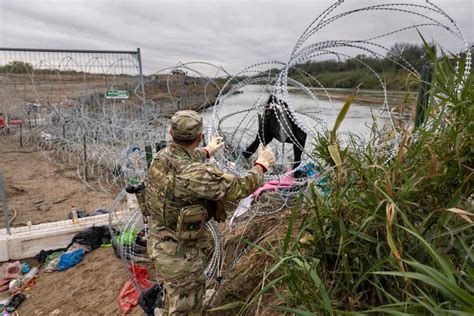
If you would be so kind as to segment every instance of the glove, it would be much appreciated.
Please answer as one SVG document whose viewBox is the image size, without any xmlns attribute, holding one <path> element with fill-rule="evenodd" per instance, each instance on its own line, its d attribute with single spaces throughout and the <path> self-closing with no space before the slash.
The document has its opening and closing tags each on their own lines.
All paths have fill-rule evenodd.
<svg viewBox="0 0 474 316">
<path fill-rule="evenodd" d="M 218 136 L 214 136 L 211 140 L 209 144 L 205 148 L 210 156 L 212 156 L 219 150 L 224 146 L 224 142 L 222 137 Z"/>
<path fill-rule="evenodd" d="M 258 153 L 257 158 L 255 164 L 262 166 L 265 170 L 266 171 L 272 166 L 275 164 L 275 157 L 271 147 L 269 146 L 265 147 L 261 144 L 258 149 Z"/>
</svg>

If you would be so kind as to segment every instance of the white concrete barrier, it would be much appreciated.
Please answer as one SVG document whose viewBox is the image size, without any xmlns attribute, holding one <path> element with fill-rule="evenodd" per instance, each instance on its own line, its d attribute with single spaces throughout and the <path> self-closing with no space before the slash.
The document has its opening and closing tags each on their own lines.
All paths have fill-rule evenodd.
<svg viewBox="0 0 474 316">
<path fill-rule="evenodd" d="M 109 225 L 109 214 L 104 214 L 77 219 L 79 223 L 73 224 L 71 220 L 66 220 L 23 227 L 11 228 L 11 234 L 8 235 L 6 229 L 0 229 L 0 262 L 29 258 L 33 257 L 42 250 L 49 250 L 66 247 L 71 241 L 74 235 L 80 231 L 93 226 Z M 125 212 L 114 214 L 113 226 Z"/>
</svg>

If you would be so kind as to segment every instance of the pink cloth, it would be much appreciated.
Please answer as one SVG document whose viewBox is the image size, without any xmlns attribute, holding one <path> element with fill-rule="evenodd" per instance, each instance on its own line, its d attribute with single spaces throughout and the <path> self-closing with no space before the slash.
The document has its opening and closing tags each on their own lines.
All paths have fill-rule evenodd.
<svg viewBox="0 0 474 316">
<path fill-rule="evenodd" d="M 0 268 L 0 280 L 4 280 L 17 279 L 20 277 L 21 271 L 21 265 L 19 261 L 15 261 L 17 262 L 13 262 L 9 263 L 9 262 L 3 264 Z"/>
<path fill-rule="evenodd" d="M 271 180 L 267 182 L 261 187 L 256 190 L 251 194 L 256 198 L 258 198 L 261 193 L 265 191 L 272 190 L 274 190 L 282 188 L 287 188 L 293 186 L 296 182 L 293 173 L 291 173 L 285 176 L 284 176 L 279 180 Z"/>
</svg>

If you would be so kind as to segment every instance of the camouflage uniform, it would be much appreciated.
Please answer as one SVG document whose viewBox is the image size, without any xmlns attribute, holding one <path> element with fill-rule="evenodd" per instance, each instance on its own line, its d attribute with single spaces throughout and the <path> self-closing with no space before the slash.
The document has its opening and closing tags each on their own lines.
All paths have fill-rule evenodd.
<svg viewBox="0 0 474 316">
<path fill-rule="evenodd" d="M 224 173 L 204 161 L 208 155 L 205 149 L 198 148 L 191 151 L 176 143 L 173 143 L 155 155 L 146 179 L 142 206 L 142 211 L 149 216 L 149 229 L 148 252 L 155 265 L 159 279 L 165 283 L 165 307 L 171 315 L 200 315 L 202 311 L 202 302 L 205 292 L 205 278 L 206 252 L 210 246 L 203 223 L 191 222 L 191 232 L 198 232 L 191 238 L 180 238 L 179 231 L 180 216 L 185 212 L 204 212 L 206 221 L 213 217 L 220 221 L 226 220 L 223 205 L 224 201 L 235 200 L 248 196 L 263 183 L 263 170 L 258 167 L 252 168 L 246 175 L 239 177 Z M 202 120 L 198 114 L 192 111 L 180 111 L 173 117 L 171 134 L 177 139 L 195 139 L 202 130 Z"/>
</svg>

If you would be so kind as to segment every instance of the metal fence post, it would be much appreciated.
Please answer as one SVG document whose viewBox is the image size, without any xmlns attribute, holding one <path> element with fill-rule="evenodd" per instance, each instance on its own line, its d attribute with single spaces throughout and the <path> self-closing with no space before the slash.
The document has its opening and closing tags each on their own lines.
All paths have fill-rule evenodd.
<svg viewBox="0 0 474 316">
<path fill-rule="evenodd" d="M 20 148 L 24 147 L 23 146 L 23 130 L 22 125 L 23 125 L 21 122 L 20 127 L 20 138 L 19 140 L 20 144 Z"/>
<path fill-rule="evenodd" d="M 3 176 L 2 172 L 0 172 L 0 195 L 2 199 L 3 203 L 3 212 L 4 222 L 7 232 L 10 236 L 11 233 L 10 228 L 9 218 L 8 207 L 7 199 L 5 191 Z"/>
<path fill-rule="evenodd" d="M 139 69 L 140 77 L 141 92 L 142 92 L 143 103 L 146 103 L 145 95 L 145 91 L 144 80 L 142 64 L 140 48 L 137 48 L 137 57 Z"/>
<path fill-rule="evenodd" d="M 83 173 L 84 179 L 87 183 L 88 174 L 87 161 L 87 146 L 86 139 L 86 135 L 84 132 L 83 139 L 83 160 L 84 164 Z"/>
<path fill-rule="evenodd" d="M 150 168 L 151 164 L 153 158 L 152 147 L 151 145 L 145 145 L 145 155 L 147 163 L 147 168 Z"/>
</svg>

